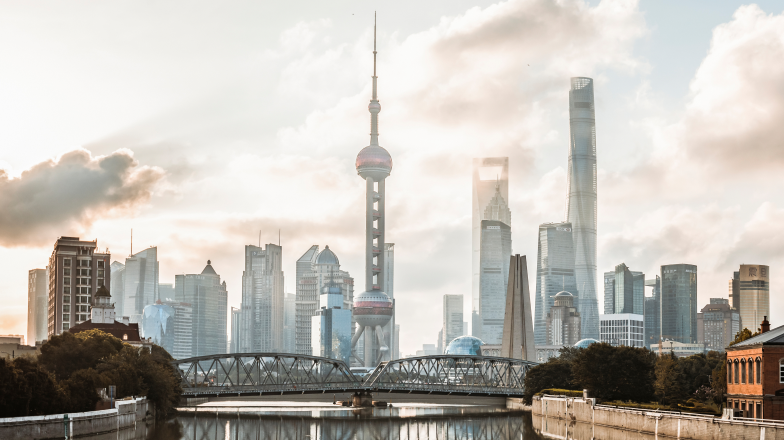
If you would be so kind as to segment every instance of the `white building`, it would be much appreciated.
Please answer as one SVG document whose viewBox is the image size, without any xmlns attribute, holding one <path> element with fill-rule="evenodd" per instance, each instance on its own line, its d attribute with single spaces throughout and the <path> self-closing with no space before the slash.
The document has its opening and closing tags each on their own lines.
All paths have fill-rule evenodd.
<svg viewBox="0 0 784 440">
<path fill-rule="evenodd" d="M 623 314 L 604 314 L 600 315 L 600 341 L 608 343 L 614 346 L 621 346 L 644 347 L 644 315 L 625 313 Z"/>
<path fill-rule="evenodd" d="M 668 354 L 672 352 L 678 357 L 687 357 L 696 354 L 705 353 L 705 345 L 698 343 L 683 343 L 665 338 L 660 344 L 651 344 L 649 348 L 658 355 Z"/>
</svg>

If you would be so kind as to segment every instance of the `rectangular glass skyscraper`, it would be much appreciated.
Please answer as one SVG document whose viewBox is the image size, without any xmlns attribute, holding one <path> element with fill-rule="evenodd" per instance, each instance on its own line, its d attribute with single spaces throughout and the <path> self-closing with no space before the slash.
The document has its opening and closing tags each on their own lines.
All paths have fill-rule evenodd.
<svg viewBox="0 0 784 440">
<path fill-rule="evenodd" d="M 122 292 L 112 292 L 113 297 L 118 299 L 116 304 L 118 316 L 128 316 L 133 324 L 141 322 L 143 311 L 146 306 L 154 304 L 159 298 L 158 292 L 159 282 L 159 264 L 157 258 L 157 247 L 150 247 L 125 259 L 125 268 L 123 278 L 124 283 Z"/>
<path fill-rule="evenodd" d="M 684 343 L 697 343 L 697 266 L 688 264 L 661 265 L 661 338 Z"/>
<path fill-rule="evenodd" d="M 599 339 L 599 318 L 597 296 L 597 254 L 596 250 L 597 236 L 597 168 L 594 95 L 593 79 L 583 77 L 573 77 L 571 81 L 571 89 L 569 93 L 570 128 L 570 141 L 568 175 L 567 219 L 572 225 L 575 259 L 575 273 L 578 295 L 578 309 L 581 315 L 582 337 Z"/>
<path fill-rule="evenodd" d="M 282 246 L 269 243 L 263 250 L 260 246 L 245 245 L 245 263 L 242 281 L 242 299 L 238 327 L 238 341 L 231 341 L 238 351 L 246 353 L 259 352 L 284 352 L 284 274 L 282 270 Z"/>
<path fill-rule="evenodd" d="M 566 222 L 562 223 L 547 223 L 539 226 L 535 299 L 534 336 L 536 345 L 551 345 L 547 332 L 547 317 L 554 302 L 555 295 L 562 291 L 567 291 L 576 297 L 577 287 L 575 280 L 575 258 L 571 223 Z M 573 306 L 578 308 L 578 301 L 573 301 Z"/>
<path fill-rule="evenodd" d="M 609 314 L 630 313 L 640 315 L 644 315 L 644 288 L 645 284 L 644 273 L 632 271 L 623 263 L 620 264 L 616 266 L 614 271 L 604 273 L 604 314 Z"/>
<path fill-rule="evenodd" d="M 511 227 L 504 222 L 496 220 L 482 220 L 481 225 L 481 246 L 480 301 L 478 313 L 479 328 L 474 330 L 473 335 L 483 340 L 486 344 L 495 345 L 501 344 L 503 331 L 505 304 L 505 295 L 507 287 L 511 249 Z"/>
</svg>

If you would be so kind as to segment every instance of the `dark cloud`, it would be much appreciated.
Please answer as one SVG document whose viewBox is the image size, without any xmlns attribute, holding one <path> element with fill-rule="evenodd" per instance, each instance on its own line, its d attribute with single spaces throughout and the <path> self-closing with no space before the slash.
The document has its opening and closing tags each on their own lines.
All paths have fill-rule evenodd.
<svg viewBox="0 0 784 440">
<path fill-rule="evenodd" d="M 119 150 L 107 156 L 93 157 L 87 150 L 75 150 L 65 154 L 57 161 L 51 160 L 40 163 L 23 172 L 19 178 L 11 178 L 6 171 L 0 170 L 0 245 L 9 246 L 37 245 L 50 242 L 58 236 L 78 233 L 98 219 L 129 210 L 147 201 L 155 184 L 163 177 L 161 169 L 139 166 L 129 150 Z"/>
</svg>

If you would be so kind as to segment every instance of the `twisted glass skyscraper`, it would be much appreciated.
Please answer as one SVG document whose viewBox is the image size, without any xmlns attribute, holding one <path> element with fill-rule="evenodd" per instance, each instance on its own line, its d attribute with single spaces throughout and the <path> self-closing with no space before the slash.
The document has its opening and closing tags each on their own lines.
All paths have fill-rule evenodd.
<svg viewBox="0 0 784 440">
<path fill-rule="evenodd" d="M 578 293 L 577 307 L 581 315 L 582 337 L 599 339 L 599 323 L 596 280 L 597 272 L 596 258 L 597 224 L 597 173 L 594 92 L 592 78 L 574 77 L 571 81 L 571 89 L 569 94 L 570 126 L 570 139 L 567 208 L 567 221 L 572 224 L 575 258 L 575 276 Z"/>
</svg>

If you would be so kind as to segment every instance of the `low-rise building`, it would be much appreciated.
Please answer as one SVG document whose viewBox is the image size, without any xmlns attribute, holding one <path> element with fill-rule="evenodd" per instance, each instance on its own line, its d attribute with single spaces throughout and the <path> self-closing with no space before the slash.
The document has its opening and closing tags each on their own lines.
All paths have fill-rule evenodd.
<svg viewBox="0 0 784 440">
<path fill-rule="evenodd" d="M 727 406 L 744 411 L 744 416 L 750 418 L 784 420 L 784 325 L 769 331 L 770 325 L 765 316 L 760 327 L 762 334 L 756 336 L 726 348 L 727 354 Z"/>
<path fill-rule="evenodd" d="M 556 358 L 560 356 L 560 350 L 567 345 L 537 345 L 535 349 L 536 349 L 536 361 L 540 363 L 546 362 L 552 358 Z"/>
<path fill-rule="evenodd" d="M 604 314 L 600 315 L 600 341 L 616 346 L 621 346 L 644 347 L 644 316 L 639 314 L 625 313 L 620 313 L 616 314 Z"/>
<path fill-rule="evenodd" d="M 649 349 L 659 355 L 667 354 L 671 352 L 675 354 L 678 357 L 688 357 L 697 354 L 705 353 L 705 348 L 704 344 L 694 343 L 683 343 L 669 339 L 665 339 L 658 344 L 650 344 Z"/>
</svg>

